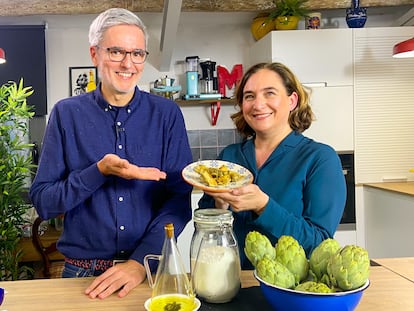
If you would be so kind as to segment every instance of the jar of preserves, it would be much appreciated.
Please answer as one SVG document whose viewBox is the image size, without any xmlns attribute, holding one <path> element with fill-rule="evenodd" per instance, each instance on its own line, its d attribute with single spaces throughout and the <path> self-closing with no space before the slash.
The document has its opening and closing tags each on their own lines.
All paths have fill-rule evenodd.
<svg viewBox="0 0 414 311">
<path fill-rule="evenodd" d="M 236 296 L 240 288 L 240 261 L 237 241 L 232 229 L 233 221 L 233 217 L 231 211 L 218 209 L 200 209 L 195 211 L 194 216 L 195 230 L 192 238 L 190 250 L 190 262 L 193 287 L 197 296 L 201 299 L 211 303 L 222 303 L 227 302 Z"/>
</svg>

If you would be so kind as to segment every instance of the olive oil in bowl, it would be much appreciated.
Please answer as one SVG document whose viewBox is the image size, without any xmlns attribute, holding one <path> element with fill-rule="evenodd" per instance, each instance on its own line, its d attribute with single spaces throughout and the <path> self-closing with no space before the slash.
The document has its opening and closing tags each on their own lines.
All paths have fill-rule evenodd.
<svg viewBox="0 0 414 311">
<path fill-rule="evenodd" d="M 149 299 L 145 302 L 145 307 L 147 311 L 195 311 L 199 309 L 201 304 L 199 300 L 195 298 L 189 296 L 177 294 L 168 294 L 164 295 L 157 296 Z"/>
</svg>

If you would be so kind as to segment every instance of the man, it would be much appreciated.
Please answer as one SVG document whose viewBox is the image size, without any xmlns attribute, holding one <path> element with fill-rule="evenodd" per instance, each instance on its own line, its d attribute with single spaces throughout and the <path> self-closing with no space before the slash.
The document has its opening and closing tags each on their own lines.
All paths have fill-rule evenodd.
<svg viewBox="0 0 414 311">
<path fill-rule="evenodd" d="M 181 177 L 181 171 L 192 159 L 183 118 L 179 107 L 172 101 L 155 95 L 140 91 L 136 85 L 142 74 L 147 54 L 147 37 L 146 28 L 138 17 L 127 10 L 114 8 L 102 13 L 92 23 L 89 31 L 90 53 L 93 63 L 98 69 L 100 84 L 95 91 L 59 101 L 52 110 L 44 137 L 41 157 L 37 173 L 30 191 L 32 201 L 42 219 L 48 219 L 64 214 L 64 230 L 58 244 L 58 249 L 65 257 L 65 267 L 62 277 L 98 276 L 84 292 L 91 297 L 105 298 L 120 289 L 118 296 L 123 297 L 145 279 L 144 256 L 149 253 L 160 254 L 164 237 L 164 225 L 170 222 L 174 224 L 176 235 L 181 232 L 191 217 L 190 188 Z"/>
</svg>

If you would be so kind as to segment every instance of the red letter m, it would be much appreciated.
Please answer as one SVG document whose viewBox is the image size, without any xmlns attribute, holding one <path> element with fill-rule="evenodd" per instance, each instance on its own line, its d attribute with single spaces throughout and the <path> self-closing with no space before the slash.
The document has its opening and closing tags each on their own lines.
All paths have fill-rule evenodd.
<svg viewBox="0 0 414 311">
<path fill-rule="evenodd" d="M 219 66 L 217 67 L 218 85 L 218 90 L 220 94 L 224 97 L 226 96 L 226 84 L 229 89 L 230 89 L 234 86 L 241 80 L 243 73 L 243 71 L 242 64 L 238 64 L 233 67 L 231 74 L 228 71 L 225 67 Z"/>
</svg>

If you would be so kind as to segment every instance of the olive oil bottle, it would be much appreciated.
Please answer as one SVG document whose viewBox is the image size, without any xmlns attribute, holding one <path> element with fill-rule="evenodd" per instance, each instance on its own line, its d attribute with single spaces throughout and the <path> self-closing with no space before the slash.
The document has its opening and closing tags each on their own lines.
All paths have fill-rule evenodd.
<svg viewBox="0 0 414 311">
<path fill-rule="evenodd" d="M 162 310 L 169 311 L 190 311 L 197 310 L 201 303 L 196 299 L 184 265 L 176 243 L 174 232 L 174 226 L 171 222 L 164 226 L 165 236 L 161 255 L 154 255 L 150 254 L 145 256 L 144 260 L 144 264 L 146 271 L 149 284 L 152 289 L 152 298 L 146 301 L 146 306 L 147 310 L 154 311 L 158 311 Z M 150 267 L 149 260 L 159 260 L 155 281 L 153 281 Z"/>
</svg>

